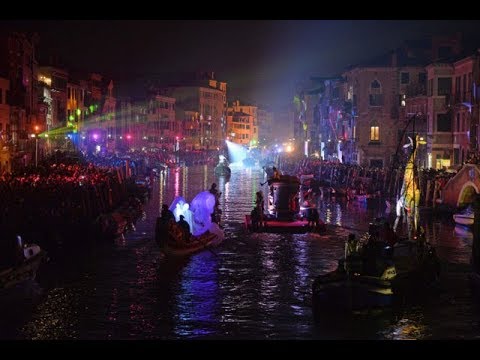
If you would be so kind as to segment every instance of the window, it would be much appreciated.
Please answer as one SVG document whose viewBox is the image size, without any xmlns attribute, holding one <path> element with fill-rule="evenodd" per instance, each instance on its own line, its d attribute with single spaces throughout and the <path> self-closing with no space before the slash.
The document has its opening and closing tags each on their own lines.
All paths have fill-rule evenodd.
<svg viewBox="0 0 480 360">
<path fill-rule="evenodd" d="M 428 96 L 433 96 L 433 79 L 430 79 L 428 82 Z"/>
<path fill-rule="evenodd" d="M 373 80 L 370 86 L 369 105 L 372 106 L 382 106 L 383 104 L 383 96 L 382 92 L 381 85 L 378 81 L 379 80 Z"/>
<path fill-rule="evenodd" d="M 426 83 L 426 73 L 419 73 L 418 76 L 418 82 L 421 84 L 425 85 Z"/>
<path fill-rule="evenodd" d="M 438 114 L 437 117 L 437 132 L 450 132 L 452 131 L 451 126 L 451 120 L 449 115 L 447 114 Z"/>
<path fill-rule="evenodd" d="M 370 94 L 369 97 L 369 105 L 372 106 L 383 106 L 383 94 Z"/>
<path fill-rule="evenodd" d="M 452 78 L 449 77 L 441 78 L 439 76 L 438 81 L 438 96 L 447 95 L 451 93 L 452 83 Z"/>
<path fill-rule="evenodd" d="M 457 113 L 457 132 L 460 132 L 460 113 Z"/>
<path fill-rule="evenodd" d="M 410 80 L 410 76 L 408 75 L 411 75 L 407 72 L 401 72 L 401 84 L 409 84 Z"/>
<path fill-rule="evenodd" d="M 371 126 L 370 131 L 370 141 L 379 141 L 379 126 Z"/>
</svg>

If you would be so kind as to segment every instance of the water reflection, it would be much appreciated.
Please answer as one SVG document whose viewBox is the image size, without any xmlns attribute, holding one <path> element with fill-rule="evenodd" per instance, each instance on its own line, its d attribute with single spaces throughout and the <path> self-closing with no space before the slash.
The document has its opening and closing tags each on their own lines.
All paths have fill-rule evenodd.
<svg viewBox="0 0 480 360">
<path fill-rule="evenodd" d="M 203 252 L 193 257 L 182 272 L 181 279 L 181 284 L 179 293 L 176 297 L 176 325 L 174 329 L 175 334 L 181 337 L 204 337 L 215 333 L 215 325 L 218 321 L 218 316 L 220 308 L 219 302 L 220 298 L 218 282 L 218 268 L 217 257 L 211 252 Z"/>
</svg>

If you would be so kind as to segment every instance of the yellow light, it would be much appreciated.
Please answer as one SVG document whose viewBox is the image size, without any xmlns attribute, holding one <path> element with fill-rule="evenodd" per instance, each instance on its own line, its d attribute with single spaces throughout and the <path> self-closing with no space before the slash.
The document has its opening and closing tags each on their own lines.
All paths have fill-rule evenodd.
<svg viewBox="0 0 480 360">
<path fill-rule="evenodd" d="M 31 138 L 35 138 L 35 134 L 31 134 L 31 136 L 30 134 Z"/>
</svg>

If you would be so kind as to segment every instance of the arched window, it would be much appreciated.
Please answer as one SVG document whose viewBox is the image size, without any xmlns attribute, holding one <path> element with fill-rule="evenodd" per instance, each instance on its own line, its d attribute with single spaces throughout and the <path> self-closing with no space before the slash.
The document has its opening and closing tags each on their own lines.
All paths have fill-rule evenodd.
<svg viewBox="0 0 480 360">
<path fill-rule="evenodd" d="M 372 106 L 383 106 L 383 98 L 382 89 L 381 85 L 379 81 L 375 79 L 375 80 L 371 82 L 370 86 L 369 105 Z"/>
</svg>

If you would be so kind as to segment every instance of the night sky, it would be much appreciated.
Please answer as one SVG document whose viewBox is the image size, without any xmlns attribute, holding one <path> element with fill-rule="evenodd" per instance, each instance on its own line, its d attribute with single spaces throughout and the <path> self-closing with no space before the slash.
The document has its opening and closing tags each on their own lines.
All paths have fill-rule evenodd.
<svg viewBox="0 0 480 360">
<path fill-rule="evenodd" d="M 420 39 L 433 34 L 445 35 L 462 32 L 467 41 L 466 47 L 480 47 L 480 21 L 446 20 L 439 21 L 427 20 L 404 21 L 378 20 L 297 20 L 293 21 L 243 20 L 216 21 L 210 20 L 137 20 L 133 21 L 115 20 L 102 21 L 98 20 L 31 21 L 3 21 L 3 25 L 10 29 L 36 31 L 40 34 L 39 59 L 47 59 L 49 54 L 58 54 L 67 67 L 102 73 L 123 84 L 122 89 L 133 80 L 147 77 L 152 74 L 160 76 L 169 72 L 207 70 L 215 71 L 217 78 L 228 83 L 229 100 L 239 97 L 243 101 L 261 104 L 282 105 L 292 101 L 294 81 L 313 75 L 326 76 L 340 74 L 346 66 L 360 62 L 400 46 L 403 40 Z M 137 92 L 132 85 L 130 92 Z"/>
</svg>

